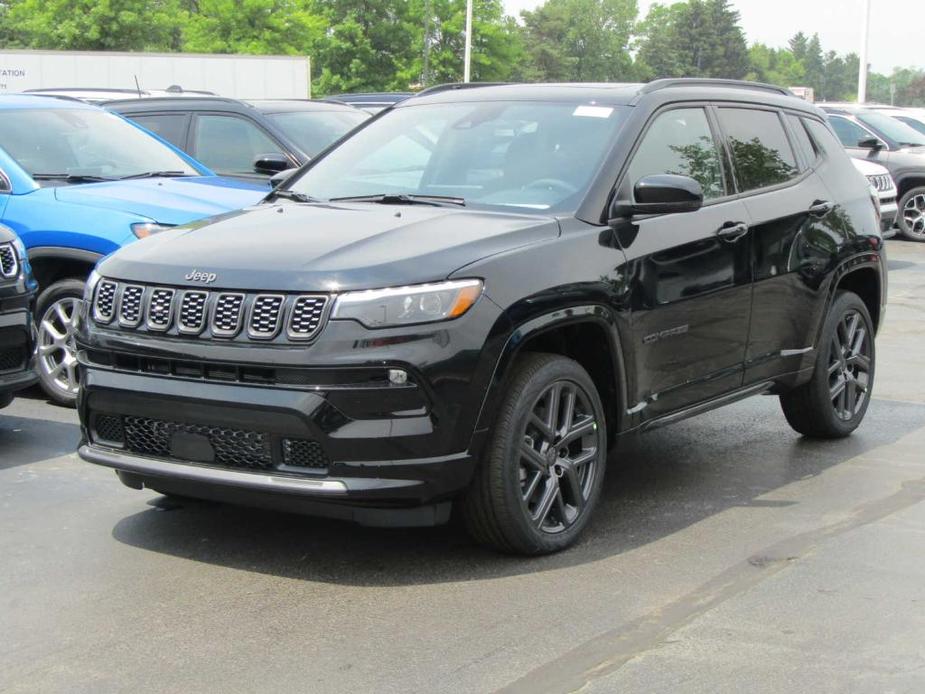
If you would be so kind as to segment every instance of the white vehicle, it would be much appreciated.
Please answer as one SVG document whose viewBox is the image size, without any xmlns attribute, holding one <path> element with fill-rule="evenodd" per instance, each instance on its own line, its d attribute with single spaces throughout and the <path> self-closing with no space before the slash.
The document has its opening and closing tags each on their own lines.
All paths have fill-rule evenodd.
<svg viewBox="0 0 925 694">
<path fill-rule="evenodd" d="M 897 189 L 890 173 L 885 167 L 870 161 L 852 158 L 852 162 L 857 170 L 866 177 L 871 187 L 875 191 L 879 201 L 881 228 L 884 238 L 892 237 L 895 233 L 894 226 L 898 212 L 897 197 Z"/>
</svg>

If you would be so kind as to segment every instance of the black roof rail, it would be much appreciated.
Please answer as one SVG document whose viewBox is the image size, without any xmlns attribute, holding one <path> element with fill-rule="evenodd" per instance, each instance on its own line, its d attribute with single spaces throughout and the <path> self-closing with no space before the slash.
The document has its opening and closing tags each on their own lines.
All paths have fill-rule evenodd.
<svg viewBox="0 0 925 694">
<path fill-rule="evenodd" d="M 638 93 L 646 94 L 663 89 L 674 87 L 722 87 L 742 89 L 761 90 L 768 91 L 787 96 L 794 96 L 790 90 L 779 86 L 764 83 L 740 80 L 713 78 L 662 78 L 646 83 Z"/>
<path fill-rule="evenodd" d="M 503 86 L 511 83 L 499 82 L 470 82 L 466 83 L 446 83 L 426 88 L 421 91 L 414 94 L 411 98 L 438 93 L 446 91 L 495 86 Z"/>
</svg>

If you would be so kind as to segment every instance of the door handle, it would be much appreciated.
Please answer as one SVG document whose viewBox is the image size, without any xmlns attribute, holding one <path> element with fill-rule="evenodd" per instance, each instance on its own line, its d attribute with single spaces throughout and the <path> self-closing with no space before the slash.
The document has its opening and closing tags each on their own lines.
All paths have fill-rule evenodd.
<svg viewBox="0 0 925 694">
<path fill-rule="evenodd" d="M 817 200 L 809 207 L 808 211 L 810 215 L 819 218 L 823 217 L 832 211 L 835 206 L 832 202 Z"/>
<path fill-rule="evenodd" d="M 725 241 L 732 243 L 736 242 L 746 234 L 749 229 L 748 225 L 743 222 L 725 222 L 717 231 L 717 235 Z"/>
</svg>

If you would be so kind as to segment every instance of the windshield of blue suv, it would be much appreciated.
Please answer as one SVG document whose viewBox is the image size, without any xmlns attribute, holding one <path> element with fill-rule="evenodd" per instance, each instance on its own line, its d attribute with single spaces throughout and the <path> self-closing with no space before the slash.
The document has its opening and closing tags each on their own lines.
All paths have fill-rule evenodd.
<svg viewBox="0 0 925 694">
<path fill-rule="evenodd" d="M 467 205 L 562 211 L 576 209 L 611 144 L 622 118 L 623 109 L 599 105 L 521 101 L 496 101 L 475 103 L 428 104 L 400 107 L 366 126 L 312 166 L 291 187 L 294 191 L 322 200 L 378 195 L 437 196 L 463 199 Z"/>
<path fill-rule="evenodd" d="M 167 146 L 115 115 L 101 110 L 63 109 L 18 109 L 5 111 L 0 119 L 0 146 L 31 176 L 41 185 L 59 185 L 63 181 L 78 182 L 126 178 L 153 172 L 169 172 L 173 175 L 198 175 L 197 171 Z"/>
</svg>

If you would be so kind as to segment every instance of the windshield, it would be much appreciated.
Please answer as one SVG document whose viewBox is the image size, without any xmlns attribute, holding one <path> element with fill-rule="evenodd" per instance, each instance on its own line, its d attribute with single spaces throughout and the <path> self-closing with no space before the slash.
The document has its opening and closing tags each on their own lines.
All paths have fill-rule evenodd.
<svg viewBox="0 0 925 694">
<path fill-rule="evenodd" d="M 884 136 L 893 141 L 902 145 L 925 145 L 925 136 L 907 125 L 889 116 L 872 112 L 862 112 L 857 114 L 857 118 L 863 123 L 875 128 Z"/>
<path fill-rule="evenodd" d="M 925 121 L 919 120 L 918 119 L 906 116 L 897 116 L 892 116 L 915 130 L 920 133 L 925 134 Z"/>
<path fill-rule="evenodd" d="M 298 111 L 266 114 L 268 118 L 272 121 L 307 155 L 312 157 L 368 118 L 369 114 L 359 110 L 347 111 Z"/>
<path fill-rule="evenodd" d="M 0 146 L 31 176 L 60 175 L 78 177 L 120 178 L 155 171 L 169 171 L 174 174 L 198 175 L 197 171 L 168 147 L 116 115 L 101 110 L 79 109 L 14 109 L 5 111 L 0 119 Z"/>
<path fill-rule="evenodd" d="M 564 210 L 576 208 L 608 148 L 620 121 L 622 110 L 606 106 L 521 101 L 416 105 L 398 108 L 362 129 L 311 167 L 292 186 L 293 190 L 321 199 L 380 194 L 447 196 L 466 199 L 466 204 Z"/>
</svg>

